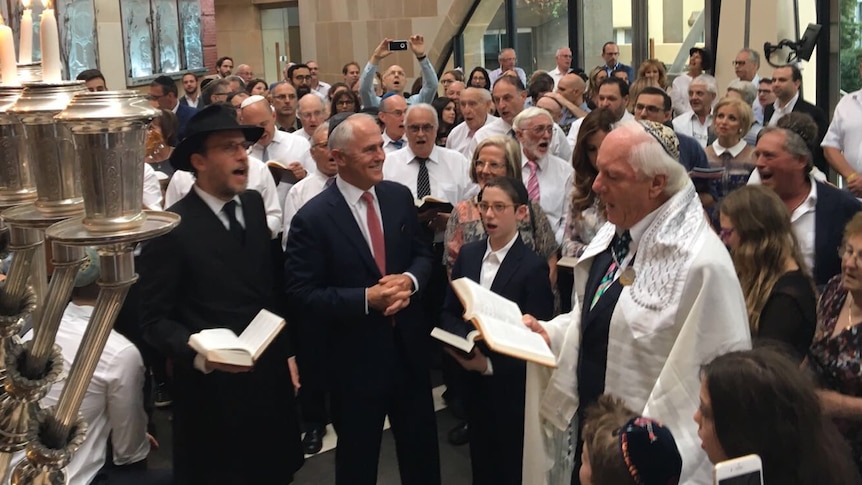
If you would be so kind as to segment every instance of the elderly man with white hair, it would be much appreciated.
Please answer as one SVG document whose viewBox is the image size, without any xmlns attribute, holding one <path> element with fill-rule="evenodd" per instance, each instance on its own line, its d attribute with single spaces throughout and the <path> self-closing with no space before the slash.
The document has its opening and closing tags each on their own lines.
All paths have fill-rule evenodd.
<svg viewBox="0 0 862 485">
<path fill-rule="evenodd" d="M 529 200 L 538 202 L 544 211 L 554 231 L 557 243 L 561 244 L 564 231 L 564 219 L 573 183 L 573 169 L 571 163 L 550 153 L 554 130 L 554 121 L 548 111 L 535 107 L 524 108 L 513 120 L 513 128 L 522 151 L 521 164 L 523 181 L 528 191 Z"/>
<path fill-rule="evenodd" d="M 557 367 L 547 382 L 536 368 L 528 369 L 524 484 L 567 483 L 577 474 L 581 448 L 578 433 L 585 409 L 606 392 L 624 399 L 629 409 L 662 422 L 672 430 L 684 463 L 680 483 L 711 484 L 711 466 L 700 446 L 697 428 L 691 417 L 699 406 L 700 366 L 713 355 L 751 346 L 745 302 L 730 256 L 710 226 L 694 188 L 678 158 L 678 139 L 669 127 L 650 121 L 625 121 L 607 135 L 597 154 L 598 175 L 592 187 L 606 207 L 608 221 L 598 232 L 575 266 L 573 310 L 545 323 L 526 315 L 523 322 L 544 338 L 557 357 Z M 543 436 L 554 436 L 554 446 L 542 447 Z M 549 475 L 548 463 L 555 464 Z"/>
<path fill-rule="evenodd" d="M 303 96 L 299 101 L 297 109 L 297 115 L 302 122 L 302 129 L 293 133 L 300 136 L 310 143 L 314 133 L 319 126 L 329 118 L 329 107 L 326 98 L 314 93 L 310 93 Z"/>
<path fill-rule="evenodd" d="M 464 121 L 453 128 L 450 132 L 445 147 L 459 152 L 469 160 L 472 156 L 472 140 L 478 130 L 499 118 L 488 113 L 494 108 L 491 93 L 486 89 L 471 87 L 463 91 L 458 102 L 460 112 Z"/>
<path fill-rule="evenodd" d="M 713 76 L 706 74 L 702 74 L 691 81 L 688 91 L 691 110 L 680 115 L 673 119 L 673 127 L 675 131 L 695 138 L 705 150 L 708 143 L 709 135 L 709 129 L 712 125 L 713 121 L 712 109 L 717 97 L 717 83 Z"/>
</svg>

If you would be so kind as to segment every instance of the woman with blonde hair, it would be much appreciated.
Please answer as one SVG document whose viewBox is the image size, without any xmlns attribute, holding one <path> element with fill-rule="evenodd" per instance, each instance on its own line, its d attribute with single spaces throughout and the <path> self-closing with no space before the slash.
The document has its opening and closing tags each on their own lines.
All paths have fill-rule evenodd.
<svg viewBox="0 0 862 485">
<path fill-rule="evenodd" d="M 704 207 L 714 218 L 716 204 L 734 190 L 747 184 L 755 165 L 755 149 L 744 141 L 744 137 L 753 123 L 753 112 L 751 106 L 737 98 L 725 97 L 718 102 L 713 111 L 713 129 L 717 138 L 705 151 L 710 168 L 723 170 L 720 177 L 711 179 L 706 187 L 698 187 Z"/>
<path fill-rule="evenodd" d="M 519 145 L 511 137 L 500 135 L 490 137 L 479 143 L 473 154 L 469 171 L 470 178 L 482 189 L 488 181 L 500 177 L 519 178 L 521 173 L 521 151 Z M 445 245 L 444 263 L 450 273 L 463 244 L 484 238 L 486 233 L 477 204 L 478 195 L 457 203 L 450 216 L 444 237 Z M 558 247 L 552 227 L 540 205 L 533 200 L 527 205 L 528 211 L 527 217 L 519 222 L 519 234 L 525 245 L 540 255 L 550 266 L 552 285 L 556 279 L 556 256 Z"/>
<path fill-rule="evenodd" d="M 802 257 L 786 206 L 773 190 L 760 185 L 748 185 L 729 194 L 722 202 L 720 208 L 720 236 L 729 249 L 746 301 L 752 338 L 758 340 L 779 341 L 801 363 L 812 341 L 816 324 L 816 295 L 812 279 Z"/>
<path fill-rule="evenodd" d="M 604 66 L 599 66 L 591 70 L 588 78 L 589 82 L 587 95 L 584 97 L 590 109 L 596 109 L 599 86 L 604 79 L 608 77 L 607 71 L 605 71 Z"/>
<path fill-rule="evenodd" d="M 667 89 L 668 85 L 667 78 L 667 72 L 664 63 L 657 59 L 646 59 L 639 67 L 636 75 L 636 79 L 645 78 L 655 80 L 660 88 Z"/>
</svg>

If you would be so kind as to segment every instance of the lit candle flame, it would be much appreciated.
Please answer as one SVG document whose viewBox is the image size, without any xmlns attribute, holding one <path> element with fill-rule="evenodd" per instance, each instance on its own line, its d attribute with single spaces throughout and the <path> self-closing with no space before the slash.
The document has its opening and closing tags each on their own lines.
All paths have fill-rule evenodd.
<svg viewBox="0 0 862 485">
<path fill-rule="evenodd" d="M 22 0 L 22 4 L 25 10 L 30 8 L 31 0 Z"/>
<path fill-rule="evenodd" d="M 0 25 L 5 25 L 4 19 L 1 13 L 0 15 Z"/>
<path fill-rule="evenodd" d="M 44 8 L 47 9 L 51 9 L 52 7 L 52 1 L 50 0 L 41 0 Z"/>
</svg>

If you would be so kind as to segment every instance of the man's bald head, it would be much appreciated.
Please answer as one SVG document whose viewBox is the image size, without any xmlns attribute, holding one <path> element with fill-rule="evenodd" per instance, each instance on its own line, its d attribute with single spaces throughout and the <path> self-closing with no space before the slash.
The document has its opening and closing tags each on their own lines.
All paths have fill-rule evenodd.
<svg viewBox="0 0 862 485">
<path fill-rule="evenodd" d="M 275 129 L 275 113 L 269 102 L 264 98 L 260 96 L 254 96 L 245 100 L 239 112 L 239 119 L 241 123 L 247 125 L 258 126 L 264 129 L 264 133 L 257 143 L 262 146 L 266 146 L 273 140 Z"/>
<path fill-rule="evenodd" d="M 583 97 L 586 87 L 585 81 L 578 74 L 566 74 L 560 78 L 557 87 L 557 92 L 563 96 L 568 101 L 578 105 L 583 102 Z"/>
<path fill-rule="evenodd" d="M 303 124 L 303 128 L 307 134 L 312 135 L 317 128 L 327 119 L 328 112 L 326 103 L 319 95 L 312 93 L 304 95 L 299 101 L 297 113 Z"/>
</svg>

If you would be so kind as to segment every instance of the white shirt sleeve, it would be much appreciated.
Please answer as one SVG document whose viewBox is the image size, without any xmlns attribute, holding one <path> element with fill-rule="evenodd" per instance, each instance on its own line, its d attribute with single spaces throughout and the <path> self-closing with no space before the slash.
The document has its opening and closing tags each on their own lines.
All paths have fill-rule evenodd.
<svg viewBox="0 0 862 485">
<path fill-rule="evenodd" d="M 143 205 L 145 209 L 157 211 L 163 210 L 162 204 L 163 200 L 160 183 L 156 174 L 155 170 L 151 167 L 149 163 L 144 163 L 143 194 Z"/>
<path fill-rule="evenodd" d="M 164 197 L 165 201 L 164 205 L 165 209 L 170 207 L 187 195 L 194 183 L 194 176 L 189 172 L 178 170 L 177 169 L 171 178 Z"/>
<path fill-rule="evenodd" d="M 147 457 L 150 447 L 147 435 L 147 416 L 143 406 L 144 366 L 142 358 L 136 347 L 129 345 L 118 354 L 107 368 L 111 370 L 108 377 L 107 410 L 111 428 L 111 439 L 115 464 L 122 465 L 139 462 Z"/>
<path fill-rule="evenodd" d="M 281 205 L 278 199 L 277 190 L 274 179 L 266 165 L 261 163 L 253 165 L 259 173 L 260 181 L 260 191 L 263 201 L 266 214 L 267 225 L 271 232 L 271 237 L 276 238 L 278 234 L 282 229 L 282 212 Z"/>
</svg>

